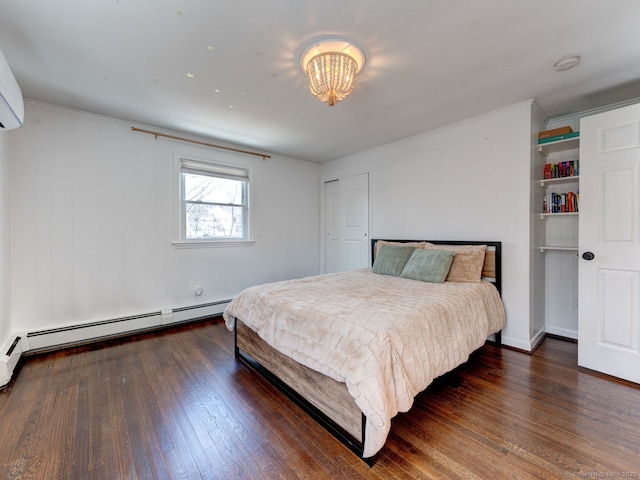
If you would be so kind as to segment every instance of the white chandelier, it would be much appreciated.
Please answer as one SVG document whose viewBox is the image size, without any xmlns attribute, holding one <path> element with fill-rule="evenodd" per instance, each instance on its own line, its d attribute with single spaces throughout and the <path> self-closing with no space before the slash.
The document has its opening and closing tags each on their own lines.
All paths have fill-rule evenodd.
<svg viewBox="0 0 640 480">
<path fill-rule="evenodd" d="M 304 50 L 301 56 L 301 65 L 309 80 L 309 89 L 313 95 L 330 106 L 334 105 L 352 93 L 355 87 L 357 73 L 361 71 L 365 62 L 365 56 L 361 49 L 344 39 L 335 37 L 328 37 L 315 42 Z"/>
</svg>

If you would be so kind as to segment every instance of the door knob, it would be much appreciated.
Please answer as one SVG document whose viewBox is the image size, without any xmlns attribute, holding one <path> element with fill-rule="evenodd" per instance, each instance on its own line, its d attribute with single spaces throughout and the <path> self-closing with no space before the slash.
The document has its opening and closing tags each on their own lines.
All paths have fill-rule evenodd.
<svg viewBox="0 0 640 480">
<path fill-rule="evenodd" d="M 595 257 L 595 255 L 591 252 L 587 251 L 582 254 L 582 258 L 589 261 L 594 259 Z"/>
</svg>

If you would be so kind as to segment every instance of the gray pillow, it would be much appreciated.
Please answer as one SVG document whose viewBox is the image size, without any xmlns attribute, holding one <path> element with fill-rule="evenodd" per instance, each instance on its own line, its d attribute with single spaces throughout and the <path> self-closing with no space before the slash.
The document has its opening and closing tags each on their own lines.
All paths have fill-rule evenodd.
<svg viewBox="0 0 640 480">
<path fill-rule="evenodd" d="M 374 262 L 372 270 L 375 273 L 386 275 L 399 276 L 412 254 L 417 249 L 413 247 L 383 245 L 379 250 Z"/>
<path fill-rule="evenodd" d="M 402 277 L 425 282 L 436 283 L 443 283 L 448 275 L 455 253 L 443 250 L 430 250 L 416 249 L 412 254 L 403 269 L 400 275 Z"/>
</svg>

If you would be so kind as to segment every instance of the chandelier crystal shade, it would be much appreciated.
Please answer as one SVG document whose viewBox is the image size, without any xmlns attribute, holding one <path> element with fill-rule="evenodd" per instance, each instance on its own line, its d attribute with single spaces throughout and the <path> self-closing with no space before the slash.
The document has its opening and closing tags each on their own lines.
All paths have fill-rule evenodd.
<svg viewBox="0 0 640 480">
<path fill-rule="evenodd" d="M 309 79 L 309 88 L 312 94 L 317 97 L 320 101 L 327 103 L 330 107 L 342 100 L 353 92 L 356 83 L 355 76 L 357 69 L 357 65 L 354 59 L 346 54 L 331 52 L 318 55 L 312 58 L 307 65 L 307 72 Z"/>
<path fill-rule="evenodd" d="M 364 64 L 364 55 L 361 50 L 345 40 L 331 38 L 318 41 L 305 50 L 301 58 L 301 65 L 308 77 L 310 92 L 321 101 L 333 106 L 345 98 L 353 92 L 356 82 L 356 75 L 362 68 Z"/>
</svg>

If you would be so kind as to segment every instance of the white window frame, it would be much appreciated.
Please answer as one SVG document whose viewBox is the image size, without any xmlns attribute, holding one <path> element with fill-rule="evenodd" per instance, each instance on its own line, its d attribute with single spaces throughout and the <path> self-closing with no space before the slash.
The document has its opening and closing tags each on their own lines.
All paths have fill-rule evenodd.
<svg viewBox="0 0 640 480">
<path fill-rule="evenodd" d="M 177 201 L 177 220 L 176 239 L 172 243 L 175 247 L 180 248 L 235 246 L 249 246 L 255 243 L 252 237 L 253 213 L 252 204 L 252 183 L 253 177 L 251 168 L 243 165 L 233 165 L 228 163 L 199 159 L 188 156 L 176 155 Z M 184 196 L 184 180 L 183 173 L 193 173 L 224 178 L 241 179 L 247 182 L 245 194 L 246 198 L 244 206 L 243 219 L 244 234 L 243 238 L 200 238 L 194 239 L 186 238 L 186 202 Z"/>
</svg>

